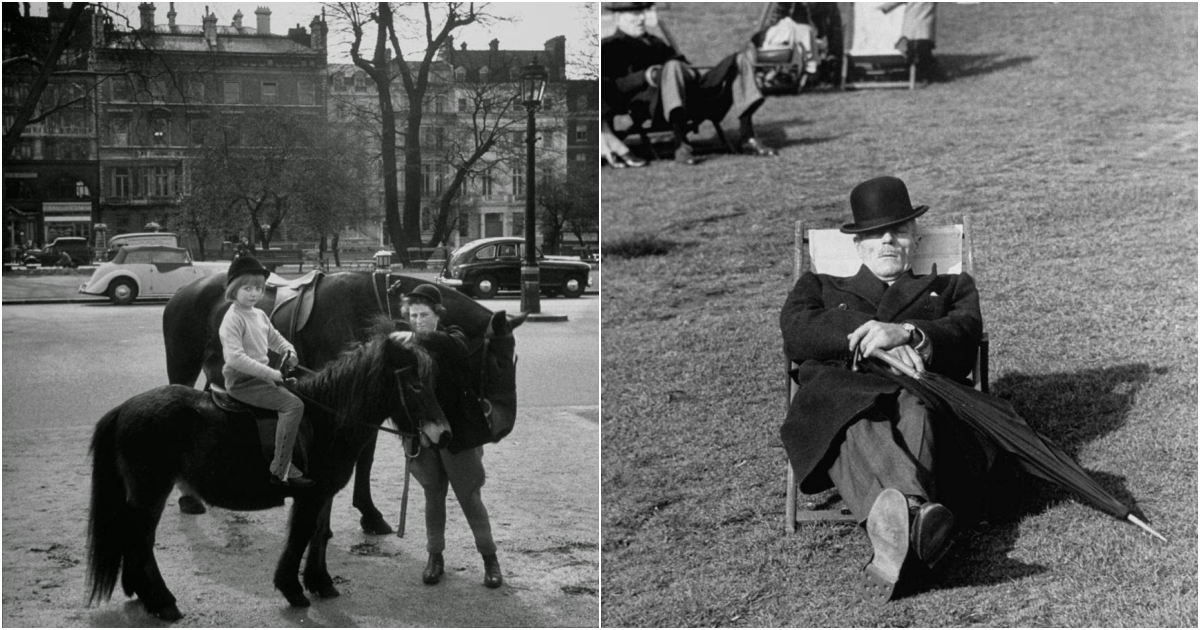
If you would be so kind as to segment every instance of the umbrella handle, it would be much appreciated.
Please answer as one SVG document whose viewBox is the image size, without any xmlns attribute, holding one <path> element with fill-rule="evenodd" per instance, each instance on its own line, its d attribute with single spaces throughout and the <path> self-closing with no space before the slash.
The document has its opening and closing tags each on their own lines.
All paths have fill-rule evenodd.
<svg viewBox="0 0 1200 630">
<path fill-rule="evenodd" d="M 872 358 L 878 359 L 907 376 L 916 380 L 921 380 L 923 375 L 884 351 L 879 349 L 875 349 L 868 355 Z"/>
</svg>

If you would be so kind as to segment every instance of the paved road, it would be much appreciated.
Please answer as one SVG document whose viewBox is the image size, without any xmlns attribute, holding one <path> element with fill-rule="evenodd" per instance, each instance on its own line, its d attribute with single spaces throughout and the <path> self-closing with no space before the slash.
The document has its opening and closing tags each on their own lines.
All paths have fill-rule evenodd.
<svg viewBox="0 0 1200 630">
<path fill-rule="evenodd" d="M 513 435 L 486 449 L 489 480 L 484 490 L 506 575 L 506 586 L 494 592 L 481 587 L 482 569 L 460 511 L 449 505 L 447 579 L 438 587 L 425 587 L 419 577 L 424 561 L 423 501 L 414 482 L 406 538 L 362 535 L 347 492 L 335 499 L 330 564 L 344 596 L 301 610 L 290 610 L 269 583 L 286 525 L 287 510 L 239 513 L 216 509 L 201 517 L 180 516 L 173 493 L 162 523 L 156 548 L 161 569 L 186 615 L 179 626 L 595 626 L 598 622 L 598 296 L 577 300 L 546 300 L 542 310 L 569 315 L 566 323 L 529 323 L 516 330 L 521 414 Z M 132 395 L 166 382 L 160 327 L 162 303 L 119 307 L 99 303 L 11 306 L 3 308 L 3 624 L 7 626 L 158 626 L 118 591 L 113 601 L 96 608 L 84 608 L 85 533 L 90 471 L 87 447 L 93 425 L 105 411 Z M 402 461 L 395 439 L 381 442 L 373 478 L 377 505 L 395 522 L 399 511 Z M 489 308 L 516 310 L 517 300 L 487 301 Z"/>
</svg>

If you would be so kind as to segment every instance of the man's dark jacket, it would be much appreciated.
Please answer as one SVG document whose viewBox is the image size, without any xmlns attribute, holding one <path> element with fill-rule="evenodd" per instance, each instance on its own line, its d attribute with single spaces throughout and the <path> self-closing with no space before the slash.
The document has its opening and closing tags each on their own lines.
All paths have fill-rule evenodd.
<svg viewBox="0 0 1200 630">
<path fill-rule="evenodd" d="M 662 39 L 648 33 L 640 37 L 633 37 L 619 30 L 601 41 L 601 74 L 602 118 L 609 120 L 615 115 L 629 113 L 637 123 L 652 119 L 659 123 L 665 122 L 659 103 L 659 88 L 650 85 L 645 76 L 646 69 L 676 59 L 688 63 L 687 59 Z M 718 122 L 729 109 L 732 99 L 728 92 L 729 85 L 737 74 L 736 55 L 729 55 L 702 76 L 695 85 L 694 90 L 699 102 L 688 106 L 688 116 L 693 120 L 708 120 L 715 116 Z M 693 91 L 693 87 L 688 87 L 690 95 Z"/>
<path fill-rule="evenodd" d="M 848 370 L 848 335 L 869 320 L 891 323 L 912 323 L 930 339 L 933 354 L 925 369 L 962 380 L 972 371 L 983 328 L 978 295 L 972 278 L 967 274 L 953 274 L 914 276 L 910 271 L 889 286 L 863 266 L 855 276 L 844 278 L 806 272 L 796 283 L 783 306 L 780 319 L 786 357 L 800 365 L 794 376 L 799 386 L 781 430 L 782 440 L 803 492 L 815 493 L 833 486 L 827 472 L 838 451 L 846 426 L 872 409 L 883 398 L 898 395 L 900 388 L 892 379 Z"/>
</svg>

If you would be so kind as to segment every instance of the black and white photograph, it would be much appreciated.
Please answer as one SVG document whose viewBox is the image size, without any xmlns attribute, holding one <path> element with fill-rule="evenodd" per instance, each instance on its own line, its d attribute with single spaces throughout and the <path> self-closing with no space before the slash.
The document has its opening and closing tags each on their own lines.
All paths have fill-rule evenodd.
<svg viewBox="0 0 1200 630">
<path fill-rule="evenodd" d="M 1197 624 L 1197 6 L 1192 3 L 689 3 L 607 2 L 601 4 L 601 248 L 606 284 L 602 299 L 602 623 L 603 627 L 1192 627 Z"/>
<path fill-rule="evenodd" d="M 594 3 L 3 3 L 4 163 L 2 625 L 10 627 L 595 627 L 600 623 L 600 411 L 599 6 Z"/>
</svg>

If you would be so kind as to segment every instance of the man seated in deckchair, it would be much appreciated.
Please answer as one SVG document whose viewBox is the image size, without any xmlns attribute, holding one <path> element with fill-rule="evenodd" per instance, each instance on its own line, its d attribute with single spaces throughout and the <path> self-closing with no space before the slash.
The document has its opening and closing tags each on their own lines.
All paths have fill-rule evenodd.
<svg viewBox="0 0 1200 630">
<path fill-rule="evenodd" d="M 678 143 L 675 153 L 676 162 L 688 165 L 697 163 L 687 135 L 694 121 L 713 120 L 717 125 L 731 107 L 740 121 L 740 152 L 758 156 L 773 156 L 777 152 L 765 146 L 755 137 L 752 116 L 765 100 L 755 81 L 752 60 L 748 50 L 729 56 L 703 75 L 668 43 L 646 32 L 646 17 L 654 3 L 636 2 L 604 3 L 605 9 L 617 15 L 617 32 L 601 41 L 602 102 L 602 129 L 611 133 L 613 116 L 631 112 L 637 124 L 648 118 L 669 123 Z"/>
<path fill-rule="evenodd" d="M 808 272 L 797 280 L 782 309 L 780 320 L 786 357 L 800 365 L 794 377 L 799 386 L 780 434 L 802 491 L 815 494 L 834 486 L 868 535 L 875 553 L 864 571 L 864 582 L 872 599 L 891 600 L 899 582 L 915 568 L 931 569 L 945 554 L 958 511 L 968 520 L 979 513 L 979 479 L 995 453 L 987 453 L 973 435 L 958 424 L 932 414 L 917 398 L 886 377 L 852 371 L 850 357 L 882 350 L 911 367 L 963 380 L 972 370 L 982 333 L 979 297 L 969 274 L 913 275 L 912 261 L 921 239 L 915 223 L 929 206 L 912 207 L 906 185 L 895 177 L 880 177 L 858 184 L 849 195 L 853 221 L 840 229 L 853 236 L 862 265 L 855 276 L 842 278 Z"/>
</svg>

